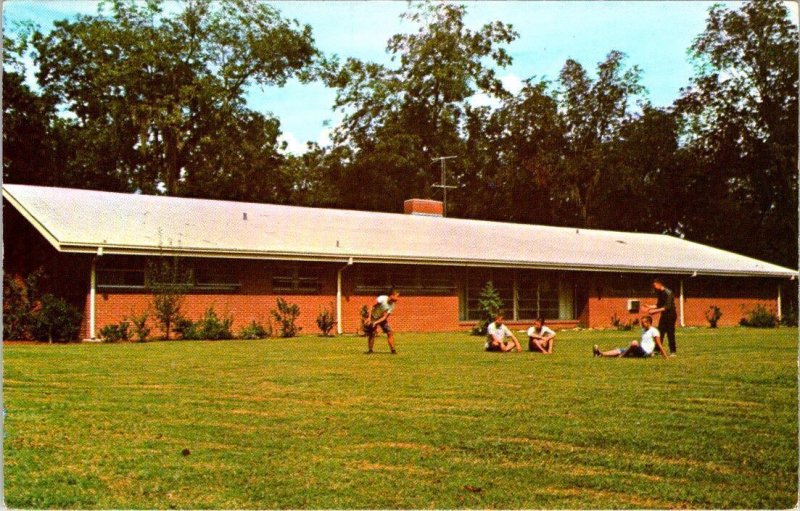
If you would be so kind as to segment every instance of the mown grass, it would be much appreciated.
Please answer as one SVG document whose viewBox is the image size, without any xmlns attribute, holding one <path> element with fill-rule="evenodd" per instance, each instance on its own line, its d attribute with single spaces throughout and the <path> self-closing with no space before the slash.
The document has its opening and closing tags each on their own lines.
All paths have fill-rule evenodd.
<svg viewBox="0 0 800 511">
<path fill-rule="evenodd" d="M 21 508 L 784 508 L 795 506 L 798 488 L 797 329 L 751 330 L 679 330 L 679 356 L 669 360 L 601 360 L 590 357 L 592 343 L 607 348 L 626 344 L 636 332 L 561 332 L 553 355 L 484 353 L 481 340 L 464 334 L 397 334 L 400 355 L 364 355 L 365 339 L 306 337 L 290 341 L 169 342 L 105 345 L 4 345 L 5 442 L 4 447 L 6 505 Z M 377 346 L 388 352 L 382 337 Z"/>
</svg>

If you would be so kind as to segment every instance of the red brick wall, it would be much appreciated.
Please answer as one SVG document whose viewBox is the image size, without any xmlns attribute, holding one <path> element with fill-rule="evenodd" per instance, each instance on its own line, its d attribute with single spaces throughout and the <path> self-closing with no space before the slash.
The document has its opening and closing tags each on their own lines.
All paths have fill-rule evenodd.
<svg viewBox="0 0 800 511">
<path fill-rule="evenodd" d="M 297 295 L 277 294 L 272 291 L 272 270 L 269 262 L 234 261 L 225 263 L 229 270 L 236 272 L 242 285 L 239 291 L 234 293 L 191 293 L 184 295 L 181 309 L 182 315 L 192 320 L 198 320 L 210 306 L 221 316 L 232 316 L 234 333 L 253 320 L 266 325 L 272 320 L 270 311 L 276 308 L 276 301 L 279 296 L 299 306 L 301 311 L 297 324 L 302 328 L 301 333 L 310 334 L 320 333 L 315 321 L 320 311 L 326 307 L 336 318 L 336 270 L 342 265 L 314 265 L 320 269 L 321 294 L 305 294 Z M 457 293 L 447 296 L 401 296 L 390 322 L 395 331 L 459 331 L 459 303 Z M 120 322 L 125 318 L 149 309 L 153 295 L 141 292 L 105 292 L 100 288 L 96 296 L 96 336 L 103 326 Z M 360 310 L 363 305 L 370 307 L 375 303 L 376 295 L 354 295 L 353 273 L 346 270 L 343 274 L 342 299 L 342 328 L 344 333 L 355 333 L 360 326 Z M 85 306 L 84 338 L 89 338 L 89 296 L 87 292 Z M 153 330 L 152 335 L 157 336 L 163 335 L 151 313 L 149 325 Z M 114 263 L 105 263 L 111 268 Z"/>
<path fill-rule="evenodd" d="M 709 326 L 704 313 L 714 304 L 723 311 L 718 326 L 731 326 L 738 325 L 741 318 L 754 307 L 760 304 L 775 312 L 777 311 L 777 291 L 778 281 L 771 279 L 743 278 L 688 278 L 684 278 L 684 320 L 686 326 Z M 643 307 L 639 313 L 627 313 L 627 299 L 638 299 L 642 305 L 648 304 L 655 305 L 657 297 L 648 291 L 641 291 L 620 297 L 610 286 L 611 277 L 597 277 L 590 286 L 587 308 L 582 324 L 592 328 L 607 328 L 612 326 L 611 319 L 614 314 L 623 322 L 628 322 L 647 313 Z M 680 319 L 679 282 L 666 284 L 675 292 L 675 305 Z"/>
</svg>

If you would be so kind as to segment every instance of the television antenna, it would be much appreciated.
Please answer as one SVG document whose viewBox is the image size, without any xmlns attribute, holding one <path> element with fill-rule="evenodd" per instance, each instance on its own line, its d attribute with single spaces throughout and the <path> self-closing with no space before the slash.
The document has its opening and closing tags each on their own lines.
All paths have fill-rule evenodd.
<svg viewBox="0 0 800 511">
<path fill-rule="evenodd" d="M 431 158 L 433 162 L 439 160 L 441 163 L 441 184 L 433 184 L 432 187 L 439 188 L 443 188 L 443 217 L 446 217 L 447 209 L 447 190 L 450 188 L 457 188 L 456 186 L 448 185 L 446 179 L 447 176 L 446 171 L 445 160 L 450 159 L 456 158 L 456 156 L 443 156 Z"/>
</svg>

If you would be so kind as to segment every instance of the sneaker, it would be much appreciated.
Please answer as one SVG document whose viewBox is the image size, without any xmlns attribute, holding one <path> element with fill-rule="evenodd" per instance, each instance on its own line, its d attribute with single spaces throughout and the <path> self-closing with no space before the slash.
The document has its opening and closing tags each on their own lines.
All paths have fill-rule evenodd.
<svg viewBox="0 0 800 511">
<path fill-rule="evenodd" d="M 368 350 L 368 351 L 364 353 L 368 355 L 369 355 L 374 353 L 373 350 Z"/>
<path fill-rule="evenodd" d="M 593 348 L 593 357 L 597 357 L 601 356 L 601 353 L 599 349 L 598 345 L 594 345 Z"/>
<path fill-rule="evenodd" d="M 677 354 L 673 352 L 672 354 L 671 352 L 669 356 L 672 357 L 676 357 Z"/>
<path fill-rule="evenodd" d="M 397 353 L 397 351 L 393 349 L 391 350 L 391 354 L 396 355 Z"/>
</svg>

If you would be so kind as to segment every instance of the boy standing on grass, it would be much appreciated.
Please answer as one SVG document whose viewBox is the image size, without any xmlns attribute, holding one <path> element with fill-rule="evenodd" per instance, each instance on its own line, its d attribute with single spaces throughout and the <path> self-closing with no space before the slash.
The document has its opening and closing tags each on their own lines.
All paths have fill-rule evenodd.
<svg viewBox="0 0 800 511">
<path fill-rule="evenodd" d="M 521 347 L 519 341 L 503 322 L 504 318 L 503 314 L 499 314 L 495 317 L 495 321 L 489 324 L 487 328 L 487 340 L 485 346 L 486 351 L 491 351 L 508 352 L 514 349 L 518 352 L 521 352 Z M 504 341 L 507 337 L 513 339 L 513 343 Z"/>
<path fill-rule="evenodd" d="M 553 330 L 544 325 L 544 319 L 539 318 L 534 321 L 534 326 L 530 327 L 527 332 L 529 339 L 529 351 L 550 354 L 552 353 L 555 334 Z"/>
<path fill-rule="evenodd" d="M 643 331 L 640 342 L 632 341 L 630 345 L 626 348 L 619 348 L 604 352 L 599 349 L 598 345 L 593 345 L 593 356 L 598 357 L 633 357 L 642 358 L 651 356 L 655 349 L 657 347 L 663 358 L 667 358 L 667 354 L 662 345 L 659 332 L 656 328 L 652 326 L 652 316 L 643 316 L 641 319 L 641 324 Z"/>
<path fill-rule="evenodd" d="M 664 339 L 668 339 L 671 356 L 675 356 L 677 350 L 675 336 L 675 328 L 677 317 L 673 292 L 669 289 L 665 287 L 663 282 L 657 278 L 651 283 L 658 297 L 656 306 L 648 306 L 650 314 L 660 314 L 658 328 Z"/>
<path fill-rule="evenodd" d="M 372 354 L 376 335 L 379 327 L 387 334 L 388 343 L 392 354 L 396 354 L 393 330 L 388 322 L 388 318 L 394 311 L 395 305 L 399 298 L 399 293 L 396 289 L 392 288 L 387 295 L 378 296 L 375 303 L 372 308 L 370 316 L 364 324 L 364 330 L 368 337 L 368 349 L 367 354 Z"/>
</svg>

